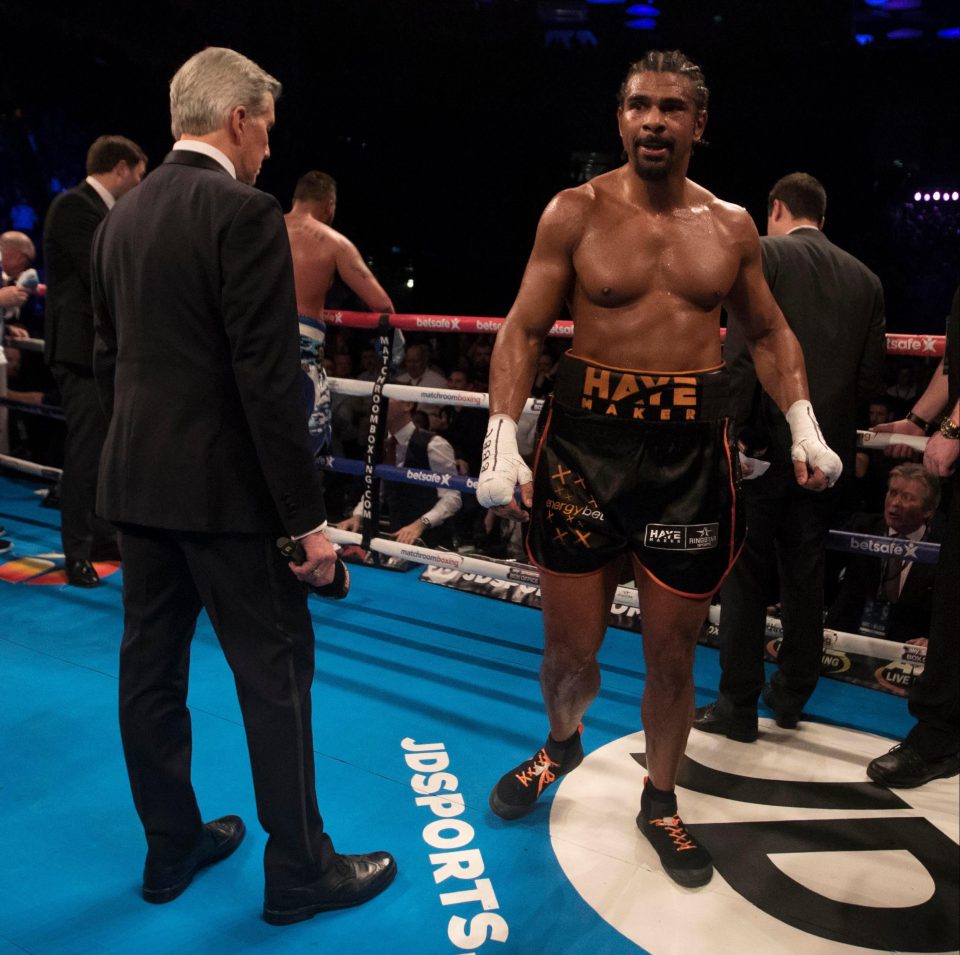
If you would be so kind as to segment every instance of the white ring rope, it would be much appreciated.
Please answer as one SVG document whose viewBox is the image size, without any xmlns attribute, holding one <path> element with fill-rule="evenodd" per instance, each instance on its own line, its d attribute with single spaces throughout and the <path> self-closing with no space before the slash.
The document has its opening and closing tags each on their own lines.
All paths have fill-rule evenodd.
<svg viewBox="0 0 960 955">
<path fill-rule="evenodd" d="M 418 564 L 448 569 L 509 582 L 539 586 L 539 574 L 536 568 L 529 565 L 499 563 L 454 552 L 440 551 L 417 545 L 407 545 L 383 538 L 372 538 L 367 546 L 371 550 L 381 554 Z M 919 657 L 927 655 L 925 647 L 828 629 L 824 629 L 824 648 L 855 652 L 867 656 L 886 658 L 895 653 L 909 652 Z M 363 546 L 361 534 L 327 526 L 324 533 L 332 543 Z M 631 608 L 639 609 L 638 589 L 621 585 L 617 588 L 612 602 Z M 783 636 L 782 623 L 775 618 L 766 616 L 766 635 L 773 637 Z M 719 626 L 721 607 L 714 604 L 709 607 L 707 622 Z"/>
</svg>

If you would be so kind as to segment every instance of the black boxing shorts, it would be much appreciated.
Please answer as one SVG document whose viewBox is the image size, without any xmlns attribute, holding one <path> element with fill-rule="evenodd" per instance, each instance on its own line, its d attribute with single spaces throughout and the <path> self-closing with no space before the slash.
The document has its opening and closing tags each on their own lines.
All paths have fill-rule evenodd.
<svg viewBox="0 0 960 955">
<path fill-rule="evenodd" d="M 703 598 L 716 592 L 739 554 L 745 532 L 743 510 L 738 506 L 739 462 L 728 437 L 728 375 L 722 368 L 682 374 L 630 371 L 580 359 L 567 353 L 560 361 L 554 393 L 541 414 L 534 468 L 534 500 L 527 539 L 527 553 L 537 567 L 558 575 L 580 576 L 593 574 L 624 553 L 632 553 L 655 583 L 686 598 Z"/>
</svg>

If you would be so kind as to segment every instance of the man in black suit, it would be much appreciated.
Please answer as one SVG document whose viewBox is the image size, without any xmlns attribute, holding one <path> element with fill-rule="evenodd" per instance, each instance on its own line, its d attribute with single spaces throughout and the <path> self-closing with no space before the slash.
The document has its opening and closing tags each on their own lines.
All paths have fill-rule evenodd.
<svg viewBox="0 0 960 955">
<path fill-rule="evenodd" d="M 339 855 L 325 831 L 315 794 L 311 712 L 314 642 L 305 582 L 321 585 L 332 580 L 337 556 L 322 532 L 326 522 L 320 479 L 310 451 L 302 400 L 292 259 L 280 207 L 274 198 L 253 188 L 268 146 L 279 82 L 232 49 L 208 48 L 187 61 L 171 80 L 170 95 L 174 149 L 143 186 L 119 203 L 97 234 L 92 255 L 97 334 L 95 374 L 111 418 L 101 464 L 98 512 L 119 526 L 124 566 L 125 625 L 120 666 L 120 727 L 134 799 L 148 841 L 142 895 L 150 902 L 168 902 L 185 889 L 198 869 L 228 856 L 243 838 L 244 824 L 234 815 L 203 824 L 190 779 L 191 728 L 186 703 L 190 644 L 199 611 L 206 609 L 235 678 L 250 754 L 259 818 L 267 832 L 264 918 L 275 925 L 301 921 L 321 911 L 365 902 L 390 884 L 397 869 L 390 854 Z M 300 540 L 305 560 L 288 566 L 274 544 L 281 533 Z"/>
<path fill-rule="evenodd" d="M 894 788 L 913 788 L 939 778 L 948 778 L 960 774 L 960 589 L 957 584 L 960 579 L 960 288 L 956 289 L 947 323 L 945 356 L 925 390 L 904 419 L 877 426 L 875 430 L 910 435 L 932 434 L 925 449 L 923 463 L 928 472 L 948 482 L 947 525 L 937 567 L 926 660 L 922 676 L 909 687 L 909 710 L 916 722 L 902 742 L 870 762 L 866 774 L 874 781 Z M 904 446 L 893 445 L 891 454 L 910 453 Z M 939 428 L 932 423 L 942 415 Z"/>
<path fill-rule="evenodd" d="M 932 596 L 936 571 L 935 565 L 902 560 L 894 555 L 881 560 L 874 555 L 850 555 L 843 565 L 843 578 L 837 596 L 828 610 L 825 623 L 831 629 L 855 633 L 864 625 L 879 635 L 901 642 L 927 638 L 929 634 Z M 914 541 L 941 542 L 944 520 L 936 511 L 940 498 L 939 480 L 918 464 L 900 464 L 891 471 L 882 514 L 857 513 L 847 522 L 846 529 L 860 533 Z"/>
<path fill-rule="evenodd" d="M 748 531 L 744 549 L 721 591 L 720 651 L 722 672 L 717 703 L 697 710 L 693 727 L 748 743 L 757 738 L 757 705 L 761 692 L 782 727 L 794 727 L 818 679 L 822 657 L 824 547 L 842 484 L 816 495 L 795 483 L 789 461 L 790 433 L 786 419 L 757 384 L 755 369 L 736 322 L 730 322 L 724 358 L 731 373 L 732 408 L 742 452 L 770 461 L 769 470 L 743 484 Z M 858 404 L 880 391 L 885 350 L 884 297 L 879 279 L 855 258 L 830 242 L 823 233 L 827 194 L 815 177 L 797 172 L 778 181 L 768 196 L 767 236 L 761 239 L 764 275 L 804 353 L 813 409 L 827 443 L 840 455 L 847 477 L 853 472 Z M 764 689 L 765 607 L 777 599 L 777 570 L 784 631 L 775 675 Z"/>
<path fill-rule="evenodd" d="M 59 386 L 66 423 L 66 433 L 60 495 L 62 544 L 68 581 L 75 586 L 96 587 L 101 581 L 91 561 L 117 557 L 114 531 L 95 515 L 98 463 L 108 423 L 98 400 L 92 369 L 94 332 L 90 282 L 90 255 L 94 232 L 116 201 L 142 181 L 147 159 L 138 145 L 122 136 L 101 136 L 91 145 L 86 159 L 86 181 L 54 198 L 44 224 L 44 258 L 48 288 L 45 311 L 45 357 Z"/>
</svg>

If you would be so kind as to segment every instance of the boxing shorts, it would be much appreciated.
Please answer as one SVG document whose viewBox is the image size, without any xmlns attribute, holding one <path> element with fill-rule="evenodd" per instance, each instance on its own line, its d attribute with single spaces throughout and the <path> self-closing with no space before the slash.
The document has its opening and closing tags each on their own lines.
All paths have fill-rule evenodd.
<svg viewBox="0 0 960 955">
<path fill-rule="evenodd" d="M 308 411 L 308 427 L 312 449 L 315 455 L 329 453 L 332 436 L 332 414 L 330 390 L 323 363 L 326 326 L 324 322 L 301 314 L 298 318 L 300 334 L 300 352 L 301 366 L 304 376 L 304 393 Z"/>
<path fill-rule="evenodd" d="M 737 505 L 740 482 L 739 462 L 729 439 L 728 374 L 721 368 L 688 373 L 634 372 L 581 359 L 568 353 L 560 361 L 554 393 L 541 414 L 534 467 L 534 500 L 527 539 L 528 556 L 540 569 L 559 575 L 592 575 L 623 553 L 632 553 L 655 583 L 680 595 L 698 599 L 715 593 L 738 556 L 745 533 L 743 510 Z"/>
</svg>

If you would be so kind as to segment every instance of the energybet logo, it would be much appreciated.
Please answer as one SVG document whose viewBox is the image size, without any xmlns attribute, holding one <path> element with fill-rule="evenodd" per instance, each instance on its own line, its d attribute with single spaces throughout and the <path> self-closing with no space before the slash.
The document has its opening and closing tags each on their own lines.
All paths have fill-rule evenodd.
<svg viewBox="0 0 960 955">
<path fill-rule="evenodd" d="M 604 521 L 604 515 L 602 511 L 596 508 L 592 508 L 587 505 L 577 505 L 550 498 L 545 499 L 545 507 L 548 509 L 558 511 L 569 521 L 579 518 L 585 518 L 600 521 Z"/>
<path fill-rule="evenodd" d="M 716 870 L 710 885 L 696 891 L 681 890 L 663 871 L 654 850 L 635 827 L 646 764 L 644 733 L 622 737 L 589 754 L 579 768 L 561 779 L 551 810 L 550 833 L 553 849 L 567 878 L 589 906 L 619 932 L 650 953 L 702 951 L 707 937 L 710 955 L 786 952 L 822 955 L 887 952 L 955 952 L 960 944 L 960 926 L 957 919 L 958 777 L 936 781 L 916 790 L 890 790 L 867 780 L 866 763 L 889 749 L 890 740 L 838 727 L 804 722 L 799 730 L 782 730 L 763 718 L 759 743 L 749 746 L 693 731 L 677 782 L 679 812 L 688 830 L 711 852 Z"/>
</svg>

